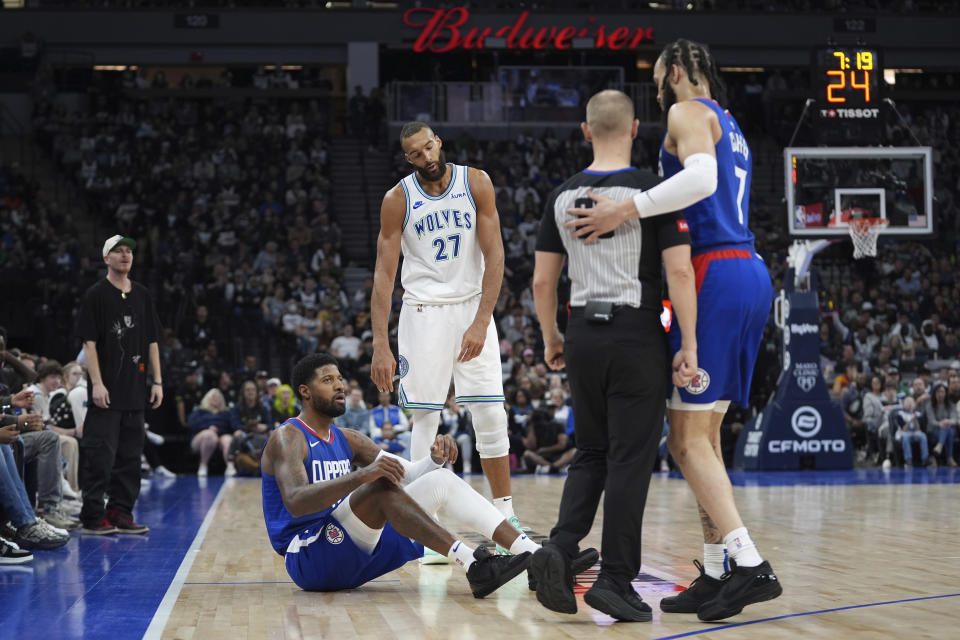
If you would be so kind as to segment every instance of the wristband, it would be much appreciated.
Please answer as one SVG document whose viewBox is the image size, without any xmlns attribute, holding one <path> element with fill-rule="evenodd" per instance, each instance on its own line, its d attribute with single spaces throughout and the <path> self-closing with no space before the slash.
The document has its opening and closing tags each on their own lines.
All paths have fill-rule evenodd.
<svg viewBox="0 0 960 640">
<path fill-rule="evenodd" d="M 153 381 L 152 384 L 154 386 L 158 386 L 162 387 L 163 386 L 162 382 Z"/>
</svg>

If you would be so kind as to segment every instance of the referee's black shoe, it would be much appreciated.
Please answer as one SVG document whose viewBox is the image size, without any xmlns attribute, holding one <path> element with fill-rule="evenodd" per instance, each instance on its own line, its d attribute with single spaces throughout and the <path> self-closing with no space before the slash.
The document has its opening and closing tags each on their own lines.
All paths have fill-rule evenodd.
<svg viewBox="0 0 960 640">
<path fill-rule="evenodd" d="M 731 560 L 732 569 L 721 578 L 722 584 L 718 593 L 713 599 L 701 605 L 697 612 L 698 618 L 704 621 L 712 621 L 724 619 L 740 613 L 744 607 L 750 604 L 771 600 L 782 594 L 782 587 L 777 577 L 773 572 L 769 562 L 765 561 L 754 567 L 739 567 Z"/>
<path fill-rule="evenodd" d="M 699 570 L 700 574 L 690 585 L 687 589 L 674 596 L 663 598 L 660 602 L 660 607 L 663 612 L 676 613 L 697 613 L 701 605 L 715 597 L 721 588 L 722 583 L 720 579 L 711 577 L 705 573 L 704 566 L 697 560 L 693 560 L 695 567 Z"/>
<path fill-rule="evenodd" d="M 560 613 L 576 614 L 577 606 L 572 584 L 573 578 L 569 558 L 557 547 L 547 543 L 534 554 L 528 570 L 530 575 L 535 579 L 537 600 L 548 609 Z"/>
<path fill-rule="evenodd" d="M 527 552 L 515 555 L 501 556 L 495 556 L 490 554 L 485 547 L 478 547 L 474 552 L 475 561 L 467 571 L 467 578 L 475 598 L 483 598 L 511 580 L 524 571 L 530 563 L 531 553 Z"/>
<path fill-rule="evenodd" d="M 641 599 L 628 583 L 625 589 L 606 576 L 600 575 L 595 583 L 584 595 L 585 602 L 593 608 L 620 621 L 637 622 L 645 622 L 652 620 L 652 608 Z"/>
<path fill-rule="evenodd" d="M 571 587 L 575 581 L 576 575 L 589 569 L 599 560 L 599 552 L 594 548 L 588 548 L 581 551 L 571 562 Z M 537 588 L 537 581 L 532 572 L 528 568 L 528 589 L 535 592 Z"/>
</svg>

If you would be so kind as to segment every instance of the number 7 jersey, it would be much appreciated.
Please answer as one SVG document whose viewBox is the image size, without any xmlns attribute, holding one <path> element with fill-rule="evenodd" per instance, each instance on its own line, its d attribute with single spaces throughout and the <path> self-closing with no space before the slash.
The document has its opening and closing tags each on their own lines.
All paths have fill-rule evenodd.
<svg viewBox="0 0 960 640">
<path fill-rule="evenodd" d="M 404 259 L 401 271 L 401 283 L 404 289 L 403 302 L 417 304 L 451 304 L 463 302 L 480 294 L 484 263 L 477 236 L 477 208 L 470 190 L 467 166 L 450 164 L 450 179 L 447 189 L 438 196 L 428 195 L 421 186 L 415 172 L 405 177 L 400 183 L 405 195 L 406 205 L 401 237 L 401 248 Z"/>
<path fill-rule="evenodd" d="M 752 249 L 754 237 L 748 226 L 750 191 L 752 172 L 752 160 L 749 147 L 735 119 L 728 111 L 711 99 L 695 99 L 715 111 L 723 134 L 715 146 L 717 162 L 718 178 L 716 191 L 710 196 L 686 208 L 684 214 L 690 229 L 692 251 L 694 255 L 720 247 L 738 246 Z M 678 159 L 661 145 L 660 156 L 660 173 L 665 178 L 669 178 L 684 168 Z"/>
</svg>

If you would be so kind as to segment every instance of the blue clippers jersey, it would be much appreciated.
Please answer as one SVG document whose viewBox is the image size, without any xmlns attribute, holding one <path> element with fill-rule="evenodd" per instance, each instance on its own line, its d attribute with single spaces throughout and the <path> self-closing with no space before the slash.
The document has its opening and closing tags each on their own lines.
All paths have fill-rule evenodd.
<svg viewBox="0 0 960 640">
<path fill-rule="evenodd" d="M 308 454 L 303 463 L 310 483 L 324 482 L 348 474 L 351 470 L 353 454 L 345 437 L 339 428 L 331 424 L 329 440 L 323 440 L 304 423 L 297 418 L 292 418 L 286 423 L 297 427 L 305 436 L 308 446 Z M 262 503 L 266 527 L 273 547 L 279 554 L 283 555 L 293 537 L 319 519 L 327 516 L 339 505 L 338 501 L 323 511 L 307 514 L 295 519 L 285 507 L 275 477 L 263 472 L 262 477 Z"/>
<path fill-rule="evenodd" d="M 729 112 L 712 100 L 696 98 L 716 113 L 723 134 L 715 146 L 718 172 L 717 189 L 712 195 L 686 208 L 684 214 L 690 229 L 692 251 L 694 255 L 723 246 L 748 245 L 752 248 L 754 237 L 748 226 L 748 217 L 752 168 L 752 160 L 747 142 L 734 118 Z M 667 152 L 662 144 L 660 152 L 660 170 L 663 177 L 668 179 L 684 168 L 678 158 Z"/>
</svg>

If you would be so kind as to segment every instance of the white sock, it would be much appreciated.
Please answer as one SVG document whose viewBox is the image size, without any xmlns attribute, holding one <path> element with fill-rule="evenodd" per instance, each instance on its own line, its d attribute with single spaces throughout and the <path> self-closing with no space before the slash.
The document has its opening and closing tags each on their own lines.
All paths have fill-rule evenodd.
<svg viewBox="0 0 960 640">
<path fill-rule="evenodd" d="M 704 551 L 703 560 L 705 574 L 709 577 L 719 579 L 727 567 L 725 566 L 727 557 L 726 547 L 722 544 L 705 544 L 703 546 Z"/>
<path fill-rule="evenodd" d="M 475 560 L 473 556 L 474 550 L 460 540 L 456 540 L 447 553 L 447 557 L 453 562 L 464 568 L 464 570 L 468 570 Z"/>
<path fill-rule="evenodd" d="M 439 425 L 439 412 L 434 410 L 417 409 L 413 410 L 413 425 L 411 434 L 410 457 L 411 461 L 417 461 L 429 455 L 431 447 L 435 440 Z"/>
<path fill-rule="evenodd" d="M 738 566 L 751 567 L 761 564 L 763 560 L 759 554 L 756 546 L 745 527 L 741 527 L 730 532 L 724 538 L 724 542 L 729 552 L 731 558 Z"/>
<path fill-rule="evenodd" d="M 526 535 L 522 533 L 511 545 L 509 549 L 511 554 L 516 555 L 529 551 L 529 552 L 533 553 L 540 549 L 540 545 L 536 543 L 526 536 Z"/>
<path fill-rule="evenodd" d="M 503 516 L 503 518 L 508 520 L 515 515 L 512 504 L 512 496 L 504 496 L 506 497 L 494 498 L 492 501 L 493 505 Z"/>
</svg>

